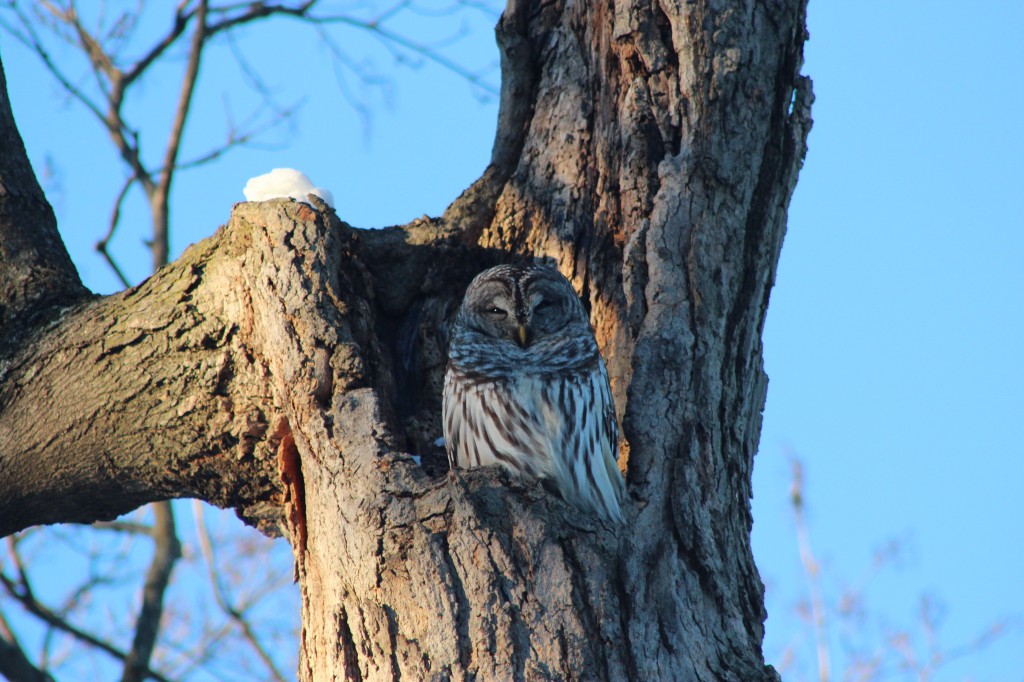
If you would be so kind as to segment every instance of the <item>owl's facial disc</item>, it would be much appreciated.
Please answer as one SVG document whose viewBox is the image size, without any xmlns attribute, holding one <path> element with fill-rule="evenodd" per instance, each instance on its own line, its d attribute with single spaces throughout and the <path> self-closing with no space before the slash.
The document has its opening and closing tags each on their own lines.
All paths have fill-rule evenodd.
<svg viewBox="0 0 1024 682">
<path fill-rule="evenodd" d="M 564 333 L 574 314 L 573 303 L 576 295 L 560 280 L 530 274 L 524 277 L 507 277 L 479 281 L 469 304 L 474 312 L 469 317 L 470 322 L 476 329 L 490 337 L 505 340 L 525 349 L 544 339 Z"/>
<path fill-rule="evenodd" d="M 479 294 L 472 303 L 473 314 L 470 318 L 475 328 L 490 337 L 507 340 L 518 345 L 522 345 L 519 329 L 521 325 L 514 303 L 514 294 L 503 281 L 483 282 Z"/>
<path fill-rule="evenodd" d="M 566 297 L 564 292 L 556 289 L 554 283 L 540 282 L 531 290 L 528 300 L 527 325 L 532 338 L 540 339 L 551 334 L 561 332 L 569 320 L 570 314 L 569 301 Z"/>
<path fill-rule="evenodd" d="M 478 310 L 481 330 L 491 336 L 506 339 L 524 348 L 528 346 L 533 336 L 530 324 L 529 315 L 525 315 L 522 310 L 517 312 L 504 295 L 500 295 L 486 300 Z"/>
</svg>

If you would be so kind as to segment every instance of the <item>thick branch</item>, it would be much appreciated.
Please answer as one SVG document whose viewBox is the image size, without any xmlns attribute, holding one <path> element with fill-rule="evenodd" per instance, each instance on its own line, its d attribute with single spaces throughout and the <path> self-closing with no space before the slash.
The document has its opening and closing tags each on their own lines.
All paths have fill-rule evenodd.
<svg viewBox="0 0 1024 682">
<path fill-rule="evenodd" d="M 481 233 L 493 220 L 498 198 L 518 164 L 529 127 L 536 96 L 537 66 L 533 46 L 528 35 L 532 9 L 529 3 L 513 1 L 509 3 L 496 28 L 496 38 L 501 51 L 501 97 L 495 136 L 490 164 L 481 177 L 468 188 L 446 209 L 444 217 L 450 223 L 459 225 L 467 241 L 476 241 Z"/>
<path fill-rule="evenodd" d="M 8 341 L 18 341 L 16 320 L 23 314 L 43 311 L 53 305 L 61 305 L 87 295 L 59 237 L 53 212 L 45 198 L 32 170 L 21 139 L 14 124 L 2 62 L 0 62 L 0 151 L 0 240 L 0 329 L 7 330 Z M 0 338 L 0 355 L 5 340 Z M 0 382 L 5 371 L 0 365 Z"/>
<path fill-rule="evenodd" d="M 187 251 L 175 264 L 134 289 L 77 306 L 65 312 L 56 326 L 34 329 L 14 353 L 4 358 L 0 383 L 0 481 L 0 536 L 33 524 L 110 519 L 149 501 L 194 495 L 223 506 L 243 505 L 255 514 L 259 506 L 271 503 L 277 485 L 271 455 L 265 455 L 268 421 L 279 409 L 267 398 L 266 377 L 255 363 L 244 336 L 245 292 L 239 281 L 238 260 L 244 256 L 248 232 L 243 228 L 224 231 Z"/>
<path fill-rule="evenodd" d="M 325 315 L 326 305 L 354 308 L 378 305 L 390 320 L 403 313 L 417 293 L 416 273 L 436 280 L 440 304 L 430 308 L 442 315 L 476 269 L 459 260 L 464 251 L 454 246 L 439 253 L 432 244 L 446 239 L 447 230 L 429 223 L 358 236 L 329 213 L 316 213 L 304 205 L 284 202 L 238 205 L 228 226 L 186 251 L 177 261 L 134 289 L 101 299 L 84 302 L 64 312 L 58 325 L 33 329 L 7 357 L 0 356 L 0 508 L 0 536 L 37 524 L 107 520 L 152 500 L 195 496 L 221 506 L 235 506 L 269 530 L 279 522 L 276 422 L 286 415 L 294 425 L 294 395 L 273 393 L 273 384 L 294 392 L 291 373 L 271 364 L 288 329 L 269 332 L 255 325 L 264 307 L 282 308 L 281 293 L 294 290 L 295 283 L 272 282 L 264 271 L 296 259 L 296 235 L 313 226 L 349 246 L 310 266 L 308 289 L 321 289 L 326 271 L 362 271 L 364 261 L 376 265 L 396 258 L 411 276 L 391 286 L 374 303 L 368 290 L 312 305 L 307 314 Z M 331 387 L 379 381 L 386 396 L 394 393 L 386 369 L 388 350 L 379 348 L 372 369 L 355 362 L 352 343 L 336 340 L 305 349 L 298 357 L 321 363 L 320 375 L 310 394 L 329 399 Z M 361 344 L 374 348 L 372 315 L 368 313 L 359 321 Z M 338 377 L 323 377 L 323 360 L 333 358 Z M 282 252 L 271 255 L 253 249 L 254 243 L 273 245 Z M 290 312 L 287 325 L 298 324 Z"/>
</svg>

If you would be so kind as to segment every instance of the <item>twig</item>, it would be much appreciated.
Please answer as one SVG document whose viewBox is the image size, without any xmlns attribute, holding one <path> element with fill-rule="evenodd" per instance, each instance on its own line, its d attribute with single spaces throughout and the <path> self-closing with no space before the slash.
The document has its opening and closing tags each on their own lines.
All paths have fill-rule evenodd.
<svg viewBox="0 0 1024 682">
<path fill-rule="evenodd" d="M 815 636 L 818 665 L 818 678 L 820 682 L 827 682 L 830 678 L 830 659 L 825 608 L 820 586 L 820 568 L 813 554 L 809 533 L 803 511 L 803 469 L 801 461 L 794 458 L 792 463 L 793 477 L 790 496 L 797 533 L 800 556 L 807 580 L 811 599 L 812 619 Z"/>
<path fill-rule="evenodd" d="M 170 46 L 174 44 L 184 32 L 189 22 L 198 10 L 183 12 L 186 3 L 182 2 L 177 8 L 171 29 L 149 51 L 124 73 L 121 80 L 125 89 L 141 76 L 155 61 L 161 57 Z"/>
<path fill-rule="evenodd" d="M 499 95 L 499 89 L 486 81 L 478 74 L 472 72 L 428 46 L 391 31 L 376 23 L 357 20 L 349 16 L 341 15 L 333 16 L 306 16 L 302 17 L 305 21 L 322 24 L 330 24 L 335 23 L 347 25 L 366 30 L 375 35 L 385 47 L 397 55 L 394 48 L 396 45 L 437 64 L 461 77 L 482 90 L 494 96 Z"/>
<path fill-rule="evenodd" d="M 17 582 L 0 572 L 0 582 L 10 596 L 14 599 L 29 613 L 48 625 L 106 653 L 118 660 L 123 661 L 127 658 L 127 654 L 116 647 L 75 626 L 36 599 L 29 581 L 25 567 L 17 550 L 14 538 L 8 537 L 8 548 L 18 575 Z M 144 672 L 146 676 L 160 682 L 170 682 L 170 680 L 157 672 L 146 668 Z"/>
<path fill-rule="evenodd" d="M 110 253 L 107 247 L 115 232 L 119 223 L 121 207 L 129 190 L 136 180 L 136 176 L 132 175 L 122 186 L 115 200 L 107 232 L 105 236 L 96 242 L 95 250 L 101 254 L 125 288 L 129 288 L 131 284 Z"/>
<path fill-rule="evenodd" d="M 223 612 L 235 623 L 240 627 L 244 636 L 273 676 L 279 682 L 284 682 L 286 677 L 278 670 L 270 656 L 259 641 L 244 614 L 244 610 L 233 605 L 219 577 L 216 567 L 215 551 L 206 526 L 201 502 L 195 501 L 193 506 L 200 547 L 206 563 L 210 582 L 214 588 L 215 599 Z"/>
<path fill-rule="evenodd" d="M 315 5 L 318 0 L 309 0 L 294 7 L 289 7 L 281 5 L 268 5 L 262 2 L 239 3 L 233 6 L 214 8 L 212 12 L 226 15 L 237 8 L 245 7 L 246 11 L 239 15 L 225 18 L 219 22 L 212 22 L 209 27 L 208 32 L 211 36 L 221 32 L 230 30 L 236 26 L 267 18 L 278 14 L 293 17 L 305 17 L 308 11 Z"/>
<path fill-rule="evenodd" d="M 125 521 L 112 521 L 108 522 L 96 522 L 88 525 L 91 527 L 100 530 L 109 530 L 131 534 L 140 535 L 144 535 L 148 537 L 153 537 L 154 533 L 154 529 L 150 526 L 140 523 Z"/>
<path fill-rule="evenodd" d="M 56 78 L 66 92 L 79 101 L 102 122 L 105 122 L 105 118 L 98 105 L 91 100 L 59 69 L 47 50 L 43 46 L 33 27 L 33 22 L 25 16 L 17 5 L 13 3 L 8 6 L 14 11 L 25 33 L 19 31 L 5 21 L 0 18 L 0 26 L 28 48 L 35 52 L 49 72 Z"/>
</svg>

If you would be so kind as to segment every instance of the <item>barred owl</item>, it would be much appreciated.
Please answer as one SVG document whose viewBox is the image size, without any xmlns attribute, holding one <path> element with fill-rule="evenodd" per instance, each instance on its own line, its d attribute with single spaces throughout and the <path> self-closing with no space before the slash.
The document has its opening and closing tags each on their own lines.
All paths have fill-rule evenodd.
<svg viewBox="0 0 1024 682">
<path fill-rule="evenodd" d="M 467 468 L 499 464 L 522 478 L 549 479 L 565 499 L 611 520 L 622 521 L 620 502 L 624 482 L 617 467 L 617 427 L 608 376 L 583 305 L 565 277 L 550 267 L 501 265 L 480 273 L 469 286 L 453 325 L 443 396 L 443 429 L 450 466 Z"/>
</svg>

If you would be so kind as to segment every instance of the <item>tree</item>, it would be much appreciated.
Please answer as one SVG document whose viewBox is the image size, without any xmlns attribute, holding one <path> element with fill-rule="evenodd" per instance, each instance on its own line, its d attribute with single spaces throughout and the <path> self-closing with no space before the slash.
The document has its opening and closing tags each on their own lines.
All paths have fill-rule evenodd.
<svg viewBox="0 0 1024 682">
<path fill-rule="evenodd" d="M 337 7 L 309 0 L 286 3 L 222 3 L 198 0 L 158 6 L 111 8 L 70 1 L 7 0 L 0 10 L 0 28 L 37 57 L 70 101 L 98 124 L 125 167 L 122 185 L 114 194 L 105 237 L 96 228 L 96 247 L 126 288 L 131 285 L 107 243 L 132 241 L 133 214 L 123 204 L 135 188 L 143 199 L 152 230 L 144 239 L 155 270 L 167 263 L 172 229 L 171 187 L 181 199 L 179 173 L 218 161 L 234 149 L 262 139 L 264 133 L 286 121 L 296 105 L 281 107 L 272 93 L 274 74 L 261 71 L 247 51 L 255 24 L 266 19 L 282 44 L 287 40 L 277 27 L 289 21 L 315 40 L 330 59 L 339 87 L 357 111 L 362 111 L 361 97 L 346 90 L 346 75 L 353 75 L 367 91 L 384 83 L 368 61 L 356 59 L 346 37 L 363 32 L 397 60 L 412 64 L 429 60 L 469 81 L 477 89 L 491 89 L 479 76 L 435 49 L 436 45 L 453 45 L 462 32 L 449 29 L 441 42 L 423 36 L 458 18 L 465 29 L 468 10 L 497 17 L 485 4 L 455 2 L 443 9 L 429 8 L 429 26 L 419 25 L 423 35 L 407 36 L 401 22 L 428 9 L 411 0 L 388 6 Z M 241 527 L 216 542 L 203 542 L 206 521 L 200 507 L 157 502 L 142 508 L 132 519 L 68 529 L 41 527 L 9 539 L 4 556 L 0 554 L 0 627 L 8 605 L 41 628 L 40 650 L 32 653 L 43 671 L 74 677 L 95 664 L 91 652 L 120 663 L 123 680 L 190 678 L 222 669 L 252 677 L 251 662 L 274 679 L 286 679 L 279 664 L 296 656 L 297 646 L 277 647 L 267 617 L 251 623 L 273 600 L 298 601 L 296 588 L 267 589 L 290 579 L 290 571 L 274 565 L 290 559 L 281 543 L 264 542 L 256 549 L 259 534 Z M 197 145 L 195 133 L 186 141 L 186 122 L 203 117 L 202 90 L 220 89 L 225 108 L 225 138 Z M 263 553 L 260 571 L 234 597 L 225 591 L 223 576 L 234 573 L 223 561 L 237 553 Z M 219 53 L 236 67 L 236 77 L 224 79 L 210 73 Z M 39 580 L 46 567 L 71 561 L 66 580 Z M 131 562 L 132 537 L 152 552 L 148 569 L 138 561 Z M 190 605 L 180 603 L 184 584 L 196 584 L 208 567 L 210 584 L 189 590 Z M 246 89 L 256 98 L 252 114 L 237 122 L 230 112 L 245 109 Z M 17 628 L 0 628 L 0 637 L 17 643 Z M 180 87 L 164 88 L 169 72 L 180 78 Z M 109 620 L 108 613 L 133 613 L 135 618 Z M 138 575 L 127 581 L 126 567 L 136 567 Z M 170 592 L 172 572 L 178 585 L 177 596 Z M 169 95 L 162 103 L 153 102 L 163 90 Z M 167 107 L 167 121 L 153 114 Z M 75 230 L 74 223 L 61 226 L 65 233 Z M 194 538 L 187 532 L 193 521 L 197 531 Z M 290 617 L 297 634 L 298 612 Z M 19 647 L 28 652 L 36 648 L 26 642 Z"/>
<path fill-rule="evenodd" d="M 0 414 L 0 535 L 36 524 L 106 519 L 152 500 L 194 496 L 235 510 L 251 524 L 287 533 L 295 553 L 303 607 L 300 678 L 579 678 L 776 679 L 761 657 L 763 592 L 749 547 L 750 474 L 767 384 L 761 363 L 760 334 L 810 122 L 811 82 L 800 74 L 806 3 L 635 3 L 614 10 L 594 3 L 512 3 L 497 26 L 503 77 L 498 131 L 489 168 L 442 216 L 380 231 L 353 230 L 326 208 L 280 201 L 236 206 L 228 225 L 132 290 L 98 299 L 83 289 L 57 237 L 53 217 L 27 163 L 5 99 L 1 108 L 4 192 L 0 201 L 0 320 L 2 324 Z M 470 277 L 487 264 L 526 255 L 549 256 L 580 290 L 605 353 L 623 429 L 622 465 L 628 481 L 627 526 L 615 529 L 578 515 L 541 489 L 484 469 L 440 477 L 436 449 L 445 324 Z M 405 453 L 423 453 L 423 467 Z"/>
</svg>

